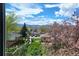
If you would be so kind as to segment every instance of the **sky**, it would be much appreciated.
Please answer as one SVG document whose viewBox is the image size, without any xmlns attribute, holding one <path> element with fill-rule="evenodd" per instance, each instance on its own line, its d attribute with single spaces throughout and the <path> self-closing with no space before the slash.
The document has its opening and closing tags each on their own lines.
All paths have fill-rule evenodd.
<svg viewBox="0 0 79 59">
<path fill-rule="evenodd" d="M 55 20 L 56 22 L 60 23 L 64 20 L 68 20 L 74 13 L 75 10 L 77 16 L 78 14 L 79 16 L 79 4 L 77 3 L 78 4 L 74 3 L 6 3 L 5 6 L 5 11 L 7 16 L 9 12 L 14 12 L 17 16 L 18 18 L 16 22 L 18 23 L 16 24 L 24 24 L 25 23 L 29 25 L 45 25 L 54 23 Z"/>
</svg>

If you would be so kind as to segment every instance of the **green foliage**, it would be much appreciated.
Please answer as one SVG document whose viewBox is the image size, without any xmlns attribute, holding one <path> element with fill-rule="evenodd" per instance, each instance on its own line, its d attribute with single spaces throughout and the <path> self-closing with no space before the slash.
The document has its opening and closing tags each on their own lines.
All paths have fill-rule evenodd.
<svg viewBox="0 0 79 59">
<path fill-rule="evenodd" d="M 27 30 L 26 25 L 25 22 L 20 32 L 21 36 L 26 38 L 28 34 L 28 28 Z"/>
<path fill-rule="evenodd" d="M 17 17 L 14 12 L 10 12 L 10 14 L 9 12 L 7 16 L 6 14 L 6 21 L 5 19 L 6 26 L 5 24 L 6 29 L 6 33 L 5 33 L 7 41 L 11 36 L 9 33 L 14 32 L 16 32 L 17 28 L 17 22 L 16 24 Z"/>
<path fill-rule="evenodd" d="M 17 47 L 12 47 L 10 48 L 6 48 L 5 50 L 5 54 L 10 56 L 11 54 L 12 56 L 12 52 L 14 52 L 16 48 Z"/>
<path fill-rule="evenodd" d="M 15 31 L 16 31 L 17 25 L 16 21 L 17 17 L 14 13 L 10 12 L 12 13 L 10 13 L 7 15 L 6 16 L 6 22 L 5 20 L 6 24 L 6 27 L 8 32 Z"/>
<path fill-rule="evenodd" d="M 49 29 L 44 26 L 42 26 L 41 25 L 40 30 L 42 33 L 46 33 L 49 32 Z"/>
<path fill-rule="evenodd" d="M 39 43 L 37 44 L 34 43 L 36 42 L 32 43 L 33 44 L 29 46 L 27 51 L 28 55 L 35 55 L 33 56 L 38 55 L 42 54 L 40 53 L 41 51 L 40 47 L 41 47 Z"/>
<path fill-rule="evenodd" d="M 39 37 L 35 37 L 34 39 L 33 37 L 33 40 L 31 44 L 30 44 L 27 42 L 24 43 L 24 45 L 22 45 L 22 47 L 13 54 L 10 55 L 13 55 L 24 56 L 28 56 L 26 55 L 31 56 L 36 56 L 40 55 L 38 56 L 45 55 L 46 55 L 46 51 L 44 50 L 46 50 L 41 44 L 41 39 Z M 11 52 L 13 53 L 16 49 L 15 50 L 11 50 L 9 51 L 10 47 L 9 50 L 7 47 L 8 50 L 6 51 Z M 26 44 L 25 45 L 25 43 L 26 43 Z M 13 47 L 13 49 L 14 49 L 14 48 Z M 9 54 L 8 53 L 8 55 L 9 55 Z"/>
<path fill-rule="evenodd" d="M 27 50 L 28 55 L 37 56 L 44 55 L 45 54 L 45 50 L 41 44 L 41 41 L 39 37 L 35 38 L 33 38 L 33 41 L 29 46 Z"/>
</svg>

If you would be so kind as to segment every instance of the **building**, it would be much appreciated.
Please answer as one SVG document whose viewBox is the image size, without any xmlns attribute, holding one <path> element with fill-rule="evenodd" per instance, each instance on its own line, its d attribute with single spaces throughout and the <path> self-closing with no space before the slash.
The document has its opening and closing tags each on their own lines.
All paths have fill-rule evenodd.
<svg viewBox="0 0 79 59">
<path fill-rule="evenodd" d="M 21 35 L 19 33 L 15 32 L 10 32 L 10 34 L 9 32 L 7 36 L 8 38 L 6 39 L 11 40 L 15 40 L 17 38 L 15 37 L 20 37 Z"/>
<path fill-rule="evenodd" d="M 41 37 L 41 41 L 44 42 L 48 43 L 52 42 L 51 35 L 48 33 L 44 33 L 46 34 L 41 34 L 40 37 Z"/>
</svg>

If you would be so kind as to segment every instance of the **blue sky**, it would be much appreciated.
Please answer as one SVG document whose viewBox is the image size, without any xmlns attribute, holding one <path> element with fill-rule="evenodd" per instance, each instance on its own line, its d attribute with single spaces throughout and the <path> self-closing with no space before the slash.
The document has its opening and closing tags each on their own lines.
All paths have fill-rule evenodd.
<svg viewBox="0 0 79 59">
<path fill-rule="evenodd" d="M 16 22 L 19 24 L 24 24 L 25 23 L 29 25 L 44 25 L 51 24 L 55 21 L 59 23 L 61 23 L 61 21 L 66 20 L 67 20 L 68 17 L 69 19 L 74 12 L 75 11 L 78 16 L 79 12 L 79 4 L 71 3 L 70 4 L 66 3 L 65 4 L 63 3 L 25 3 L 27 4 L 23 3 L 24 4 L 20 3 L 15 3 L 17 4 L 14 3 L 10 4 L 6 3 L 5 6 L 6 15 L 8 15 L 8 12 L 14 12 L 17 16 L 18 18 Z"/>
</svg>

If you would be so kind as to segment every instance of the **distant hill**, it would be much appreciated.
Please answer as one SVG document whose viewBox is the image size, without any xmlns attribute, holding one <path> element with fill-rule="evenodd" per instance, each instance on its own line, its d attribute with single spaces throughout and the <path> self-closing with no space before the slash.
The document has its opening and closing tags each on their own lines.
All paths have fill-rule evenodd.
<svg viewBox="0 0 79 59">
<path fill-rule="evenodd" d="M 48 25 L 30 25 L 26 24 L 26 27 L 29 27 L 33 29 L 38 29 L 43 26 L 43 27 L 48 28 L 50 26 Z M 20 27 L 22 27 L 24 25 L 22 24 L 16 24 Z"/>
</svg>

